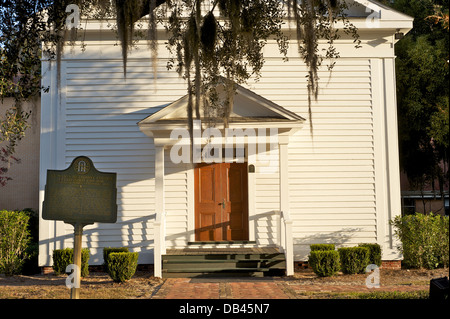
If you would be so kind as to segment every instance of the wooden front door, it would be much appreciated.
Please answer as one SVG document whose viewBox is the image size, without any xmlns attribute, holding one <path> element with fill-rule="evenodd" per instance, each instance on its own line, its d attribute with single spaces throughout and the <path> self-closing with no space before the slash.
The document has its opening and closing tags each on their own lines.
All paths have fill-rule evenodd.
<svg viewBox="0 0 450 319">
<path fill-rule="evenodd" d="M 247 188 L 247 163 L 214 163 L 212 164 L 198 164 L 195 170 L 195 237 L 196 241 L 217 241 L 248 240 L 248 211 Z"/>
</svg>

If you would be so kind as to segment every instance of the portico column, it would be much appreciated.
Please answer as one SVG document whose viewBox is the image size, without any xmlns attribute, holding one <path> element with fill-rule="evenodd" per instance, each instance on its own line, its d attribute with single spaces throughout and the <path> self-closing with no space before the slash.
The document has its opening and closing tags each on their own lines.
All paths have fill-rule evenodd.
<svg viewBox="0 0 450 319">
<path fill-rule="evenodd" d="M 280 211 L 289 211 L 289 194 L 288 171 L 288 151 L 289 135 L 278 135 L 279 151 L 279 166 L 280 202 Z"/>
<path fill-rule="evenodd" d="M 280 225 L 280 229 L 284 230 L 280 233 L 281 244 L 284 249 L 286 260 L 286 275 L 291 276 L 294 274 L 294 259 L 292 229 L 292 220 L 290 219 L 289 206 L 289 193 L 288 170 L 288 151 L 289 135 L 280 135 L 278 136 L 279 146 L 279 174 L 280 196 L 280 211 L 282 215 L 280 218 L 280 222 L 284 223 L 284 225 Z"/>
<path fill-rule="evenodd" d="M 164 146 L 157 145 L 155 148 L 155 210 L 157 214 L 165 211 L 164 202 Z"/>
<path fill-rule="evenodd" d="M 154 224 L 154 269 L 155 277 L 162 277 L 162 255 L 166 253 L 165 240 L 165 225 L 164 184 L 164 146 L 160 145 L 155 145 L 155 212 L 156 216 Z"/>
</svg>

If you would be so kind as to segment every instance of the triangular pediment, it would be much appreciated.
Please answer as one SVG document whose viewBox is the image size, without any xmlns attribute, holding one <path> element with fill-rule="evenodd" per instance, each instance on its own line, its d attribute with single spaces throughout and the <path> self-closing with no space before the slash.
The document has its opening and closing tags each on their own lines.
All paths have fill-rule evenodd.
<svg viewBox="0 0 450 319">
<path fill-rule="evenodd" d="M 376 11 L 378 12 L 381 11 L 384 19 L 389 20 L 393 20 L 412 19 L 411 17 L 396 10 L 375 0 L 346 0 L 347 6 L 345 13 L 350 17 L 367 17 L 371 12 Z M 213 9 L 214 14 L 219 17 L 220 13 L 219 9 L 217 5 L 211 2 L 202 4 L 202 15 L 206 14 Z M 287 13 L 289 9 L 288 8 L 292 1 L 283 0 L 279 1 L 286 12 Z M 187 17 L 192 13 L 188 10 L 180 11 L 180 16 Z M 302 0 L 297 0 L 297 2 L 300 6 Z M 161 8 L 165 7 L 168 4 L 162 4 Z M 148 17 L 146 15 L 146 20 Z"/>
<path fill-rule="evenodd" d="M 351 17 L 366 17 L 370 15 L 373 11 L 380 12 L 381 14 L 380 18 L 384 20 L 413 20 L 413 18 L 392 8 L 377 1 L 371 0 L 353 0 L 353 3 L 349 3 L 348 15 Z"/>
<path fill-rule="evenodd" d="M 232 113 L 230 115 L 230 123 L 234 123 L 238 122 L 242 123 L 259 121 L 260 122 L 296 122 L 301 123 L 306 120 L 304 118 L 257 94 L 239 85 L 238 84 L 236 91 Z M 139 126 L 146 126 L 154 124 L 183 122 L 187 123 L 187 117 L 188 95 L 186 95 L 171 103 L 138 123 Z M 222 89 L 218 89 L 219 94 L 224 94 Z"/>
</svg>

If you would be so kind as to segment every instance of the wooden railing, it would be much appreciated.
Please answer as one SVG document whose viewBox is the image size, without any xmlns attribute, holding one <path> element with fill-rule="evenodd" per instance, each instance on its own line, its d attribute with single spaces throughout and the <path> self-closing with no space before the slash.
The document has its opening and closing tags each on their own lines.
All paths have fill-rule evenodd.
<svg viewBox="0 0 450 319">
<path fill-rule="evenodd" d="M 162 278 L 162 255 L 166 253 L 166 247 L 165 243 L 166 233 L 166 212 L 160 212 L 156 214 L 156 218 L 154 224 L 154 276 L 157 277 Z"/>
<path fill-rule="evenodd" d="M 293 223 L 289 215 L 289 212 L 285 211 L 281 211 L 280 214 L 280 246 L 285 254 L 286 260 L 286 276 L 290 276 L 294 275 L 293 244 L 292 227 Z"/>
</svg>

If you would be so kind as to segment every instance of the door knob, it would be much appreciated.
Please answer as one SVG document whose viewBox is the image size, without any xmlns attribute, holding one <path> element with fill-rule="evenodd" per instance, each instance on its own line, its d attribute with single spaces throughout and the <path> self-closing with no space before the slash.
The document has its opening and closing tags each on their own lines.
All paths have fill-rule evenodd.
<svg viewBox="0 0 450 319">
<path fill-rule="evenodd" d="M 222 208 L 225 209 L 225 199 L 223 199 L 221 204 L 220 202 L 219 205 L 222 205 Z"/>
</svg>

